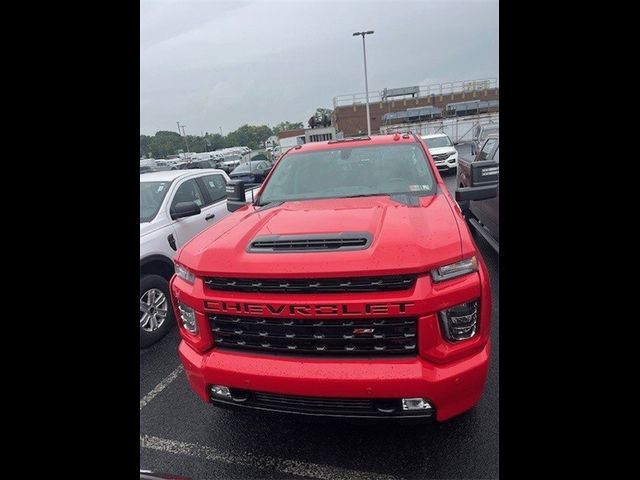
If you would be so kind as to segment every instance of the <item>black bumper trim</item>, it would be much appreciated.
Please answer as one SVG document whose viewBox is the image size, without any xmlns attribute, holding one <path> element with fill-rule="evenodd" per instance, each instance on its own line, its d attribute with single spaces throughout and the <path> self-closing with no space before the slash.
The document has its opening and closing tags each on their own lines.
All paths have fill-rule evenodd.
<svg viewBox="0 0 640 480">
<path fill-rule="evenodd" d="M 245 402 L 241 402 L 210 396 L 209 398 L 212 404 L 218 407 L 233 409 L 243 409 L 248 410 L 263 411 L 272 413 L 297 415 L 311 417 L 329 418 L 360 419 L 405 420 L 413 419 L 434 420 L 436 416 L 435 408 L 425 412 L 416 411 L 414 412 L 406 412 L 400 411 L 400 413 L 364 412 L 347 412 L 343 413 L 335 412 L 323 412 L 303 411 L 295 409 L 291 409 L 279 408 L 275 406 L 255 405 L 249 401 Z"/>
</svg>

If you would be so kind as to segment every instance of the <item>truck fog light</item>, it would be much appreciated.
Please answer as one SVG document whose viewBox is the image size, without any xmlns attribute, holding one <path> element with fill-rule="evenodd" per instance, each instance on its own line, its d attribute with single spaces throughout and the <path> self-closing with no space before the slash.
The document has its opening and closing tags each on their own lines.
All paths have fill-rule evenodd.
<svg viewBox="0 0 640 480">
<path fill-rule="evenodd" d="M 468 339 L 476 335 L 477 331 L 478 301 L 474 300 L 450 308 L 439 312 L 440 322 L 444 336 L 447 340 L 455 342 Z"/>
<path fill-rule="evenodd" d="M 183 327 L 192 334 L 197 334 L 198 330 L 195 311 L 194 309 L 182 303 L 178 303 L 178 308 Z"/>
<path fill-rule="evenodd" d="M 210 387 L 210 391 L 212 395 L 218 397 L 227 399 L 231 399 L 231 393 L 228 387 L 219 385 L 213 385 Z"/>
<path fill-rule="evenodd" d="M 404 411 L 411 410 L 423 410 L 434 409 L 430 403 L 427 399 L 421 398 L 402 398 L 402 408 Z"/>
</svg>

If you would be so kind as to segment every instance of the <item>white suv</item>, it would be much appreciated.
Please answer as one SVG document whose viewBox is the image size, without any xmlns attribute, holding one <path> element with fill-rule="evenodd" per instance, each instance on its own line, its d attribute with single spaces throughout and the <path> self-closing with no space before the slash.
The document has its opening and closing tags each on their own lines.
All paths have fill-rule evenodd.
<svg viewBox="0 0 640 480">
<path fill-rule="evenodd" d="M 430 134 L 421 137 L 425 142 L 434 161 L 439 171 L 448 172 L 452 171 L 456 172 L 458 164 L 458 153 L 450 139 L 446 134 Z"/>
<path fill-rule="evenodd" d="M 162 171 L 140 174 L 140 347 L 146 347 L 161 339 L 170 329 L 175 321 L 169 298 L 169 281 L 174 272 L 173 258 L 176 250 L 181 247 L 202 230 L 220 220 L 229 214 L 226 205 L 226 185 L 229 180 L 227 173 L 217 169 L 201 169 L 197 170 Z"/>
</svg>

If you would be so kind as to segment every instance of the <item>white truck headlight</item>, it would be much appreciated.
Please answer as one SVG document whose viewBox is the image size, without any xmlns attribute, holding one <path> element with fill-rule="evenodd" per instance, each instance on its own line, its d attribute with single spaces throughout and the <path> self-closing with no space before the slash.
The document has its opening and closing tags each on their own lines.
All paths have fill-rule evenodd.
<svg viewBox="0 0 640 480">
<path fill-rule="evenodd" d="M 175 265 L 175 272 L 178 277 L 191 284 L 193 284 L 195 280 L 195 274 L 189 270 L 185 267 L 177 263 Z"/>
<path fill-rule="evenodd" d="M 478 271 L 478 263 L 476 258 L 474 255 L 473 257 L 437 268 L 431 271 L 431 275 L 434 282 L 440 282 L 454 278 L 474 272 Z"/>
</svg>

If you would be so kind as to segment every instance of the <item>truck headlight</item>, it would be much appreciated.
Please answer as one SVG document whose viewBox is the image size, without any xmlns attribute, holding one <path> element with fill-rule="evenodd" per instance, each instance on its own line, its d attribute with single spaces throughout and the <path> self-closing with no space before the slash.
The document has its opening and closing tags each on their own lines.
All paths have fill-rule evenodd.
<svg viewBox="0 0 640 480">
<path fill-rule="evenodd" d="M 434 282 L 439 282 L 457 277 L 474 272 L 478 271 L 478 265 L 476 257 L 474 255 L 473 257 L 437 268 L 431 271 L 431 275 Z"/>
<path fill-rule="evenodd" d="M 182 325 L 186 330 L 193 334 L 197 334 L 198 330 L 196 318 L 196 314 L 194 309 L 182 303 L 178 303 L 178 308 Z"/>
<path fill-rule="evenodd" d="M 476 335 L 477 331 L 478 300 L 472 301 L 457 305 L 448 309 L 440 311 L 438 314 L 444 337 L 449 341 L 456 342 L 471 338 Z"/>
<path fill-rule="evenodd" d="M 177 263 L 175 265 L 175 272 L 178 277 L 182 279 L 191 284 L 193 284 L 195 280 L 195 275 L 189 270 L 185 267 Z"/>
</svg>

